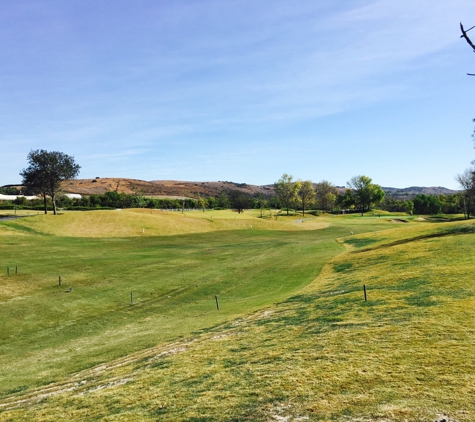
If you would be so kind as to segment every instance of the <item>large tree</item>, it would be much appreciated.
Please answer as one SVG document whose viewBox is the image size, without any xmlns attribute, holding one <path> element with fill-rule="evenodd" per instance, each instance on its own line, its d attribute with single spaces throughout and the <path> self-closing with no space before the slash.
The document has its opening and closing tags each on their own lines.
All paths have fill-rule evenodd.
<svg viewBox="0 0 475 422">
<path fill-rule="evenodd" d="M 80 166 L 76 164 L 74 158 L 61 152 L 41 150 L 31 150 L 27 158 L 29 166 L 20 173 L 23 178 L 22 184 L 27 187 L 30 191 L 42 195 L 44 202 L 45 215 L 47 212 L 47 206 L 46 197 L 50 196 L 53 206 L 53 211 L 56 216 L 56 196 L 60 188 L 60 183 L 65 180 L 76 178 L 79 172 Z"/>
<path fill-rule="evenodd" d="M 322 180 L 321 182 L 317 183 L 316 188 L 316 192 L 317 204 L 324 213 L 330 210 L 333 206 L 338 196 L 338 192 L 334 185 L 330 182 L 326 180 Z"/>
<path fill-rule="evenodd" d="M 242 192 L 238 190 L 230 190 L 227 194 L 229 199 L 230 207 L 240 213 L 242 212 L 250 207 L 250 198 Z"/>
<path fill-rule="evenodd" d="M 381 187 L 381 186 L 372 183 L 372 179 L 368 177 L 363 175 L 354 176 L 347 184 L 349 188 L 353 190 L 357 207 L 363 212 L 367 211 L 375 205 L 380 203 L 384 198 L 385 194 Z"/>
<path fill-rule="evenodd" d="M 341 210 L 345 211 L 350 209 L 354 209 L 355 205 L 355 199 L 352 190 L 348 188 L 346 188 L 344 193 L 339 193 L 336 199 L 336 204 Z"/>
<path fill-rule="evenodd" d="M 414 214 L 425 214 L 432 215 L 439 214 L 441 210 L 442 204 L 440 200 L 437 196 L 433 195 L 418 194 L 413 198 L 414 208 Z"/>
<path fill-rule="evenodd" d="M 298 192 L 299 197 L 303 212 L 303 217 L 305 214 L 305 209 L 306 209 L 315 202 L 315 195 L 316 193 L 313 184 L 310 180 L 306 180 L 308 181 L 304 181 L 300 182 L 300 188 Z"/>
<path fill-rule="evenodd" d="M 282 207 L 287 209 L 287 215 L 289 215 L 289 209 L 293 207 L 299 200 L 298 194 L 300 187 L 300 182 L 293 182 L 293 175 L 284 174 L 278 181 L 274 183 L 275 191 Z"/>
</svg>

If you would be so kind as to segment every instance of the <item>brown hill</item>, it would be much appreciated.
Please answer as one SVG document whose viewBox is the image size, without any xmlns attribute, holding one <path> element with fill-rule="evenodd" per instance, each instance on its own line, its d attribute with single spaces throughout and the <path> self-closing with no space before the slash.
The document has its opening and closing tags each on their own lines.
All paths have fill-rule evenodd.
<svg viewBox="0 0 475 422">
<path fill-rule="evenodd" d="M 181 197 L 196 198 L 201 195 L 207 197 L 211 196 L 216 197 L 219 193 L 231 190 L 238 190 L 251 196 L 260 195 L 267 197 L 273 195 L 274 191 L 273 185 L 263 186 L 249 185 L 245 183 L 238 183 L 222 181 L 214 182 L 196 182 L 167 180 L 147 181 L 134 179 L 114 178 L 99 178 L 95 179 L 84 179 L 68 180 L 63 183 L 62 188 L 65 193 L 76 193 L 85 195 L 94 194 L 102 194 L 108 191 L 116 191 L 119 193 L 133 194 L 134 192 L 141 191 L 147 196 L 166 197 Z"/>
<path fill-rule="evenodd" d="M 95 179 L 78 179 L 65 181 L 62 185 L 62 190 L 66 193 L 75 193 L 84 195 L 97 194 L 102 194 L 108 191 L 116 191 L 120 193 L 132 194 L 138 191 L 143 192 L 146 196 L 176 198 L 195 198 L 199 196 L 216 197 L 222 192 L 233 190 L 238 190 L 250 196 L 260 196 L 267 199 L 275 195 L 274 184 L 260 186 L 243 183 L 237 183 L 225 181 L 211 182 L 198 182 L 167 180 L 145 181 L 136 179 L 118 178 L 97 178 Z M 459 192 L 442 187 L 416 187 L 402 188 L 383 187 L 387 198 L 410 200 L 420 193 L 428 195 L 453 194 Z M 346 189 L 343 185 L 335 187 L 342 195 Z M 5 185 L 5 186 L 21 188 L 21 185 Z"/>
</svg>

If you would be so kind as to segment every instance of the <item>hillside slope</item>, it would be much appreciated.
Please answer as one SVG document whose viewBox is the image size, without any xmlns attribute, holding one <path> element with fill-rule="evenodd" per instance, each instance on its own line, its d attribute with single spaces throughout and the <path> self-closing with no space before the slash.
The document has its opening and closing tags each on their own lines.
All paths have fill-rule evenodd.
<svg viewBox="0 0 475 422">
<path fill-rule="evenodd" d="M 232 190 L 238 190 L 249 196 L 267 199 L 275 195 L 274 184 L 262 185 L 255 185 L 244 183 L 238 183 L 226 181 L 204 182 L 169 180 L 162 180 L 146 181 L 137 179 L 121 178 L 96 178 L 94 179 L 83 179 L 69 180 L 62 183 L 62 190 L 67 193 L 87 195 L 94 194 L 102 194 L 108 191 L 130 194 L 137 192 L 143 193 L 147 196 L 177 198 L 196 198 L 200 196 L 209 197 L 217 197 L 220 193 Z M 412 199 L 419 194 L 433 195 L 454 194 L 460 191 L 448 189 L 444 187 L 423 187 L 414 186 L 405 188 L 382 187 L 388 198 L 404 200 Z M 346 191 L 346 186 L 335 186 L 342 195 Z M 14 187 L 21 190 L 21 185 L 6 185 L 2 187 Z M 316 182 L 313 187 L 317 188 Z"/>
<path fill-rule="evenodd" d="M 274 189 L 272 185 L 268 186 L 263 186 L 249 185 L 245 183 L 238 183 L 222 181 L 214 182 L 199 182 L 167 180 L 155 181 L 146 181 L 134 179 L 118 178 L 100 178 L 96 179 L 82 179 L 70 180 L 63 183 L 62 188 L 67 193 L 92 194 L 102 194 L 108 191 L 116 191 L 120 193 L 132 194 L 137 191 L 142 190 L 146 196 L 183 197 L 196 198 L 201 195 L 207 197 L 211 196 L 216 197 L 219 193 L 231 190 L 238 190 L 251 196 L 257 195 L 262 195 L 266 197 L 273 195 Z"/>
<path fill-rule="evenodd" d="M 275 195 L 274 184 L 260 186 L 243 183 L 237 183 L 225 181 L 211 182 L 202 182 L 167 180 L 146 181 L 134 179 L 120 178 L 99 178 L 97 179 L 82 179 L 72 180 L 64 182 L 62 188 L 66 193 L 91 194 L 102 194 L 108 191 L 116 191 L 120 193 L 132 194 L 137 191 L 142 191 L 149 196 L 178 197 L 183 197 L 196 198 L 201 195 L 207 197 L 211 196 L 216 197 L 222 192 L 226 192 L 230 190 L 238 190 L 251 196 L 262 196 L 265 198 Z M 387 197 L 406 200 L 414 198 L 418 194 L 434 195 L 447 194 L 453 194 L 457 192 L 443 187 L 414 187 L 402 188 L 383 187 Z M 345 187 L 340 186 L 336 188 L 343 194 L 345 190 Z"/>
</svg>

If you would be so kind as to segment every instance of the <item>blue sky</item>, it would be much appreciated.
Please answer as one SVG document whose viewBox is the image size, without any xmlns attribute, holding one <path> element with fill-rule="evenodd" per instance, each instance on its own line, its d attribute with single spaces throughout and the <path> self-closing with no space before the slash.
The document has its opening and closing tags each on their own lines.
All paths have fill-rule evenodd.
<svg viewBox="0 0 475 422">
<path fill-rule="evenodd" d="M 20 171 L 27 166 L 26 156 L 32 148 L 59 151 L 72 155 L 82 167 L 79 178 L 120 177 L 148 180 L 231 181 L 261 185 L 276 182 L 284 172 L 302 180 L 327 181 L 343 186 L 352 176 L 365 174 L 384 187 L 439 186 L 458 188 L 454 176 L 467 168 L 475 157 L 471 135 L 473 131 L 475 79 L 465 73 L 475 73 L 475 55 L 460 36 L 459 21 L 467 28 L 475 24 L 475 2 L 471 0 L 347 0 L 343 1 L 321 0 L 113 0 L 14 0 L 1 3 L 0 24 L 0 137 L 0 185 L 21 182 Z"/>
</svg>

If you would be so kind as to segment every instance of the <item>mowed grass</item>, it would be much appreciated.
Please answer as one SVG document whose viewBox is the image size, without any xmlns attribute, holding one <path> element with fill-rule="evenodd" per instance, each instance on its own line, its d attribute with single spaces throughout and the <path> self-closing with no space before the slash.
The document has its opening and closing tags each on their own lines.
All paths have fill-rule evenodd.
<svg viewBox="0 0 475 422">
<path fill-rule="evenodd" d="M 228 212 L 165 213 L 147 210 L 124 210 L 61 214 L 57 216 L 41 215 L 0 223 L 0 253 L 3 272 L 0 276 L 0 331 L 1 341 L 0 394 L 49 383 L 86 368 L 161 343 L 189 335 L 194 331 L 221 323 L 287 297 L 312 281 L 331 257 L 344 250 L 336 238 L 349 233 L 346 224 L 331 225 L 328 219 L 318 217 L 299 222 L 299 216 L 257 219 L 257 212 L 240 214 Z M 369 219 L 364 222 L 371 230 L 378 221 L 371 223 Z M 219 298 L 220 311 L 216 309 L 215 296 Z M 6 273 L 6 267 L 10 267 L 10 277 Z M 359 230 L 369 230 L 364 224 Z"/>
<path fill-rule="evenodd" d="M 18 283 L 2 306 L 2 323 L 17 315 L 17 323 L 5 322 L 9 335 L 2 338 L 2 386 L 4 395 L 0 420 L 163 420 L 167 421 L 276 420 L 407 421 L 433 420 L 443 413 L 458 421 L 475 421 L 475 349 L 473 341 L 475 330 L 475 287 L 472 279 L 474 234 L 472 222 L 389 225 L 390 220 L 343 216 L 316 218 L 329 226 L 318 230 L 290 229 L 295 222 L 286 218 L 286 230 L 242 229 L 176 236 L 98 239 L 31 234 L 2 236 L 2 246 L 9 242 L 18 250 L 48 245 L 51 257 L 62 254 L 73 274 L 85 271 L 89 277 L 78 277 L 71 293 L 40 279 L 55 266 L 41 265 L 41 253 L 28 269 L 30 275 L 0 278 L 3 287 Z M 143 301 L 130 306 L 128 292 L 118 298 L 117 287 L 130 289 L 132 276 Z M 133 261 L 141 263 L 144 273 L 133 271 L 126 265 Z M 153 281 L 155 273 L 167 274 L 168 284 Z M 220 312 L 215 310 L 214 293 L 222 299 Z M 367 285 L 368 301 L 363 300 L 362 284 Z M 16 338 L 15 327 L 23 326 L 24 334 Z M 152 261 L 164 256 L 161 267 Z M 123 260 L 117 272 L 111 270 Z M 39 384 L 57 381 L 43 388 Z M 22 308 L 24 300 L 31 304 Z"/>
<path fill-rule="evenodd" d="M 329 223 L 317 218 L 308 219 L 303 223 L 296 223 L 298 216 L 261 219 L 258 212 L 247 212 L 239 214 L 231 211 L 198 211 L 178 212 L 141 209 L 127 210 L 82 212 L 60 212 L 52 223 L 51 215 L 38 214 L 33 218 L 26 218 L 17 224 L 10 223 L 10 226 L 18 227 L 18 231 L 59 236 L 101 238 L 167 236 L 196 233 L 205 233 L 228 230 L 247 230 L 251 228 L 263 230 L 284 230 L 289 231 L 312 230 L 327 227 Z"/>
</svg>

